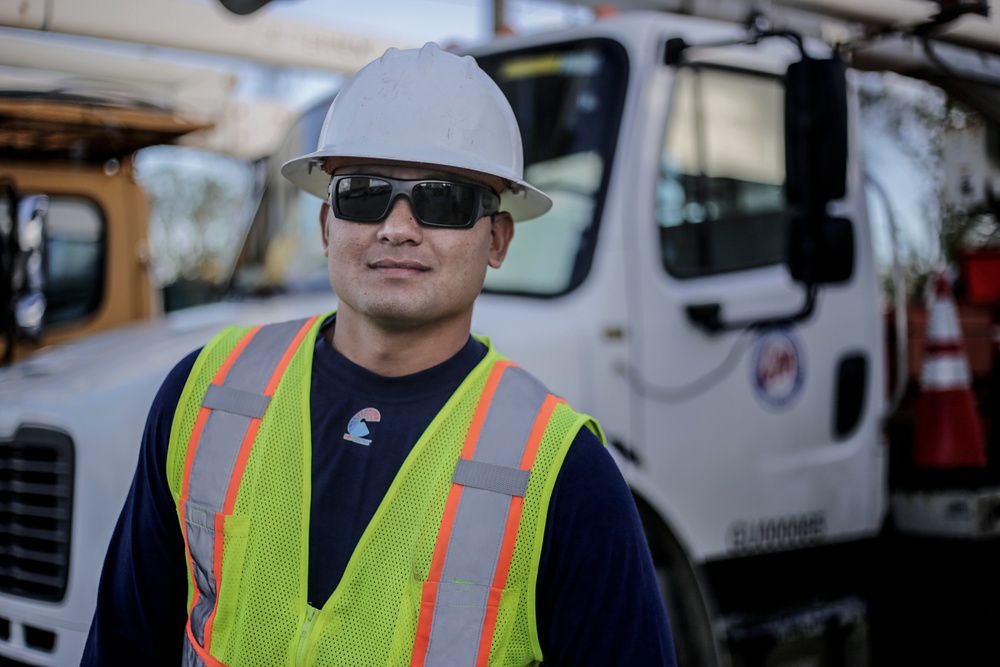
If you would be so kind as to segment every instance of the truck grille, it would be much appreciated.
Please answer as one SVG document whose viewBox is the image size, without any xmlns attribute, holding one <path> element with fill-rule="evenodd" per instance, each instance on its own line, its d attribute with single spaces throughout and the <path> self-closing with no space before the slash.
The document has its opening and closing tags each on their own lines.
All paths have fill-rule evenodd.
<svg viewBox="0 0 1000 667">
<path fill-rule="evenodd" d="M 36 427 L 21 427 L 12 440 L 0 440 L 0 592 L 45 601 L 60 601 L 65 594 L 68 573 L 73 491 L 74 454 L 72 440 L 63 433 Z"/>
</svg>

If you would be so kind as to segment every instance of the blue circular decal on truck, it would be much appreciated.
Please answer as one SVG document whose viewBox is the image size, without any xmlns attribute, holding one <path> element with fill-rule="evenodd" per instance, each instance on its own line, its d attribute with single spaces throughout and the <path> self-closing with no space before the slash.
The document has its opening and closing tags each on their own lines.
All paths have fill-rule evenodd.
<svg viewBox="0 0 1000 667">
<path fill-rule="evenodd" d="M 769 407 L 783 408 L 789 405 L 801 392 L 804 382 L 805 370 L 801 346 L 792 330 L 781 328 L 763 330 L 753 344 L 750 368 L 752 386 L 757 397 Z"/>
</svg>

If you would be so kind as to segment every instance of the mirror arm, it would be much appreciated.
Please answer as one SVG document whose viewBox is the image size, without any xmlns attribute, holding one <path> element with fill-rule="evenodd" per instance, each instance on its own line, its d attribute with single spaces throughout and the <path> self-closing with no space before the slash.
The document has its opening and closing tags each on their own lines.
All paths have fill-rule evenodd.
<svg viewBox="0 0 1000 667">
<path fill-rule="evenodd" d="M 741 320 L 729 322 L 725 321 L 722 316 L 722 306 L 718 302 L 698 304 L 690 304 L 685 307 L 685 311 L 688 318 L 695 327 L 710 335 L 714 335 L 728 331 L 758 329 L 773 327 L 788 326 L 807 320 L 814 313 L 818 288 L 816 284 L 806 284 L 805 299 L 799 310 L 791 314 L 758 319 Z"/>
<path fill-rule="evenodd" d="M 682 38 L 671 38 L 666 41 L 664 56 L 664 64 L 672 66 L 684 64 L 684 54 L 688 49 L 711 48 L 716 48 L 739 45 L 755 45 L 765 39 L 778 37 L 788 39 L 796 45 L 803 59 L 811 59 L 805 48 L 804 41 L 799 33 L 788 30 L 771 30 L 768 25 L 768 21 L 762 14 L 755 12 L 751 16 L 747 26 L 747 35 L 741 39 L 733 39 L 695 44 L 690 44 Z"/>
</svg>

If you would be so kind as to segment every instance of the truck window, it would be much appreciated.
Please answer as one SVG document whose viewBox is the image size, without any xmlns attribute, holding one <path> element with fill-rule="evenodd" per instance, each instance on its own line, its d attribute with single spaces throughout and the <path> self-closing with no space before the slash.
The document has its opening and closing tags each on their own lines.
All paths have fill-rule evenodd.
<svg viewBox="0 0 1000 667">
<path fill-rule="evenodd" d="M 94 202 L 81 197 L 50 195 L 45 244 L 46 268 L 45 296 L 48 304 L 43 323 L 49 325 L 73 323 L 94 313 L 101 304 L 104 295 L 105 237 L 105 221 L 102 212 Z"/>
<path fill-rule="evenodd" d="M 478 57 L 479 65 L 493 77 L 510 101 L 518 121 L 524 147 L 525 179 L 553 198 L 553 209 L 542 217 L 517 224 L 514 239 L 502 269 L 488 272 L 485 285 L 487 291 L 543 296 L 553 296 L 570 291 L 582 282 L 589 270 L 623 103 L 628 70 L 624 49 L 614 41 L 594 39 L 529 50 Z"/>
<path fill-rule="evenodd" d="M 783 260 L 787 205 L 784 192 L 783 86 L 778 78 L 709 67 L 691 66 L 678 69 L 662 151 L 656 190 L 655 212 L 663 267 L 676 278 L 691 278 L 737 271 L 778 263 Z"/>
</svg>

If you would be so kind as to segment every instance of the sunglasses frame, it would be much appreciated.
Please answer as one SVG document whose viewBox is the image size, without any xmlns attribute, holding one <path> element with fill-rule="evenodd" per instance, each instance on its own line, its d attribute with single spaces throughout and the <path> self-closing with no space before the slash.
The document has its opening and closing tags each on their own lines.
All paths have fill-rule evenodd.
<svg viewBox="0 0 1000 667">
<path fill-rule="evenodd" d="M 437 178 L 413 179 L 397 179 L 380 175 L 364 174 L 343 174 L 333 176 L 328 187 L 328 195 L 327 200 L 337 218 L 354 222 L 369 224 L 380 223 L 386 219 L 395 205 L 396 200 L 401 196 L 406 198 L 415 219 L 423 226 L 437 228 L 464 229 L 471 228 L 483 217 L 492 217 L 499 211 L 500 197 L 485 185 Z M 476 206 L 469 220 L 462 224 L 444 224 L 429 222 L 421 218 L 414 205 L 412 197 L 413 188 L 423 184 L 435 184 L 458 185 L 472 189 L 476 197 Z M 337 185 L 346 178 L 363 178 L 384 181 L 390 184 L 392 188 L 386 208 L 377 219 L 359 219 L 343 215 L 337 202 L 336 193 Z"/>
</svg>

